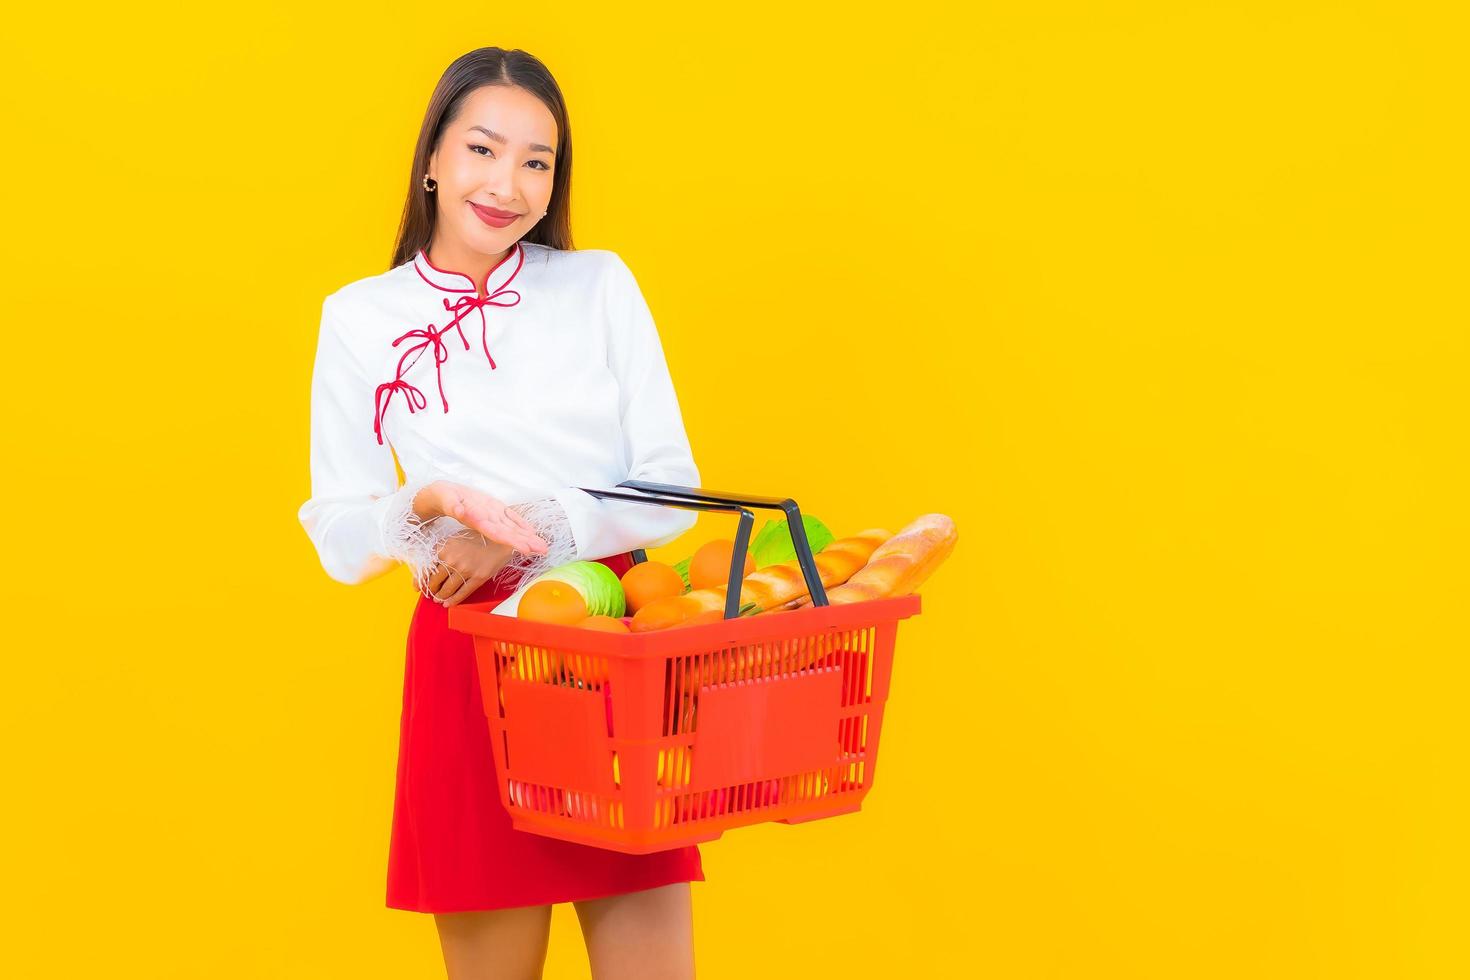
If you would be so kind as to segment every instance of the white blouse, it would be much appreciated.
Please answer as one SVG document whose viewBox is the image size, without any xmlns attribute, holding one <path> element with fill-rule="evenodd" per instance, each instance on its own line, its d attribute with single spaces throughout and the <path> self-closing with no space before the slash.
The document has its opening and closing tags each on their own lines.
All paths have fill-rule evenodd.
<svg viewBox="0 0 1470 980">
<path fill-rule="evenodd" d="M 423 251 L 390 271 L 349 283 L 324 299 L 311 390 L 310 461 L 311 495 L 297 513 L 329 577 L 347 584 L 363 583 L 405 562 L 422 592 L 442 542 L 459 531 L 479 536 L 448 516 L 420 523 L 411 505 L 422 486 L 439 479 L 470 485 L 515 506 L 549 543 L 547 555 L 516 554 L 497 579 L 518 587 L 494 612 L 513 615 L 520 595 L 541 571 L 569 561 L 597 558 L 667 544 L 694 525 L 696 511 L 596 498 L 578 488 L 611 489 L 627 478 L 698 487 L 699 478 L 656 326 L 633 274 L 616 252 L 599 249 L 565 251 L 519 241 L 486 277 L 483 300 L 470 276 L 433 267 Z M 406 474 L 399 486 L 393 453 Z"/>
</svg>

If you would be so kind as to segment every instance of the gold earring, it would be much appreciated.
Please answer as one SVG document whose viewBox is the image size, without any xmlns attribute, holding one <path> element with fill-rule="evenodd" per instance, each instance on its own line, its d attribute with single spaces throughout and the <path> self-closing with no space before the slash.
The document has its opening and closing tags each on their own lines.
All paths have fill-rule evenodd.
<svg viewBox="0 0 1470 980">
<path fill-rule="evenodd" d="M 425 173 L 423 180 L 423 186 L 426 191 L 433 192 L 437 187 L 437 181 L 426 174 Z"/>
</svg>

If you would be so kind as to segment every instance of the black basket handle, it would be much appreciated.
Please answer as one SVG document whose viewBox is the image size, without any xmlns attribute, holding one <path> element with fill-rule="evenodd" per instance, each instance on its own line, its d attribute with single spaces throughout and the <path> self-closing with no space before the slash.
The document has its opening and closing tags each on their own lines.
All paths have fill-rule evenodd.
<svg viewBox="0 0 1470 980">
<path fill-rule="evenodd" d="M 701 511 L 722 511 L 739 515 L 728 580 L 724 618 L 731 619 L 739 616 L 743 560 L 749 545 L 754 516 L 748 508 L 752 507 L 784 511 L 803 576 L 814 606 L 827 606 L 828 599 L 814 560 L 797 503 L 792 499 L 743 494 L 627 479 L 617 485 L 642 492 L 629 493 L 603 489 L 577 488 L 597 498 L 608 498 Z M 634 559 L 640 562 L 647 558 L 639 548 Z"/>
</svg>

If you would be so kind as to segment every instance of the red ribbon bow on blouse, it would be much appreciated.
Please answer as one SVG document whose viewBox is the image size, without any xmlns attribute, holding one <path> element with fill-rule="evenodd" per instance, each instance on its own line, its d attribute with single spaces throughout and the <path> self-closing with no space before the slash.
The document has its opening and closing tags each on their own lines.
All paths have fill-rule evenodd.
<svg viewBox="0 0 1470 980">
<path fill-rule="evenodd" d="M 447 413 L 449 406 L 442 384 L 442 366 L 448 358 L 449 350 L 442 337 L 451 330 L 457 331 L 466 351 L 471 349 L 459 324 L 472 311 L 478 311 L 482 321 L 482 347 L 492 370 L 497 367 L 488 350 L 488 322 L 483 307 L 490 306 L 510 307 L 519 304 L 521 296 L 517 291 L 506 288 L 515 276 L 514 271 L 504 284 L 483 297 L 463 295 L 453 302 L 446 298 L 442 301 L 446 311 L 452 314 L 450 321 L 440 329 L 431 323 L 422 329 L 410 330 L 393 341 L 393 347 L 410 338 L 423 338 L 420 342 L 406 349 L 399 359 L 394 380 L 379 385 L 375 393 L 375 417 L 374 430 L 379 445 L 383 444 L 382 423 L 394 392 L 403 391 L 410 414 L 427 406 L 427 400 L 421 390 L 404 379 L 404 375 L 419 359 L 426 349 L 433 348 L 437 382 L 443 409 Z M 499 299 L 508 295 L 515 299 Z M 441 289 L 446 288 L 430 283 Z"/>
</svg>

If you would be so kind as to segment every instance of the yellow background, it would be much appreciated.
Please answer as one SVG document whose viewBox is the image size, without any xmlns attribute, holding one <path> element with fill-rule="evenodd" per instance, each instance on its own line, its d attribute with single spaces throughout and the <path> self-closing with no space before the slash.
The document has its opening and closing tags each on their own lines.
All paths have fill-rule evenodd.
<svg viewBox="0 0 1470 980">
<path fill-rule="evenodd" d="M 1462 28 L 1431 5 L 1323 2 L 927 5 L 812 11 L 789 2 L 696 10 L 595 5 L 411 5 L 357 2 L 221 8 L 42 5 L 4 31 L 8 517 L 4 928 L 9 976 L 430 977 L 442 971 L 431 918 L 382 907 L 405 633 L 415 595 L 404 569 L 355 589 L 328 580 L 294 514 L 307 495 L 308 385 L 321 298 L 386 266 L 421 114 L 440 71 L 476 45 L 524 47 L 548 62 L 566 91 L 575 127 L 577 244 L 617 250 L 634 269 L 659 324 L 706 485 L 792 495 L 841 534 L 943 511 L 961 530 L 957 551 L 923 589 L 924 613 L 903 626 L 875 788 L 858 816 L 736 831 L 702 849 L 709 880 L 694 887 L 700 977 L 985 976 L 1008 978 L 1447 978 L 1467 975 L 1465 826 L 1466 350 Z M 574 915 L 558 906 L 547 977 L 587 975 Z M 734 524 L 707 514 L 685 539 L 653 554 L 673 561 Z"/>
</svg>

